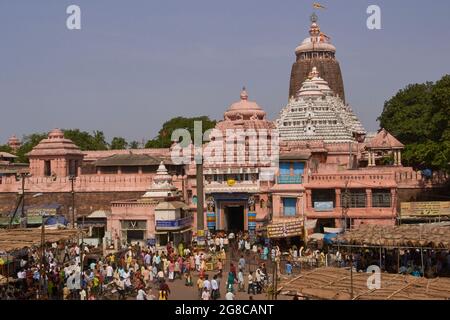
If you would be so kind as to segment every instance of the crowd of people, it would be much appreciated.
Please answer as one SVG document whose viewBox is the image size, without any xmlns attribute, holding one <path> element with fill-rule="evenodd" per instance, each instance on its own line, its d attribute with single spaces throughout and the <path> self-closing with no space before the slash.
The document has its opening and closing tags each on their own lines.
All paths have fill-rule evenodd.
<svg viewBox="0 0 450 320">
<path fill-rule="evenodd" d="M 130 245 L 117 252 L 105 256 L 100 253 L 96 255 L 95 248 L 85 245 L 81 246 L 77 243 L 54 243 L 44 248 L 29 249 L 27 253 L 20 258 L 12 286 L 0 285 L 0 300 L 25 299 L 38 299 L 87 300 L 110 299 L 163 300 L 171 299 L 173 287 L 198 293 L 197 298 L 201 300 L 215 300 L 220 299 L 233 300 L 240 296 L 247 298 L 268 292 L 272 279 L 275 274 L 289 277 L 307 267 L 313 268 L 323 266 L 352 267 L 358 272 L 364 272 L 371 265 L 381 265 L 382 271 L 395 272 L 430 277 L 437 274 L 444 274 L 450 270 L 450 256 L 448 251 L 421 250 L 383 250 L 368 249 L 354 250 L 351 254 L 335 247 L 325 248 L 321 250 L 294 246 L 282 250 L 276 245 L 269 246 L 262 238 L 249 238 L 248 233 L 220 233 L 206 237 L 206 246 L 197 247 L 195 243 L 173 245 L 172 241 L 162 248 L 148 245 Z"/>
<path fill-rule="evenodd" d="M 248 235 L 219 233 L 208 237 L 206 250 L 198 248 L 193 244 L 186 245 L 182 243 L 175 247 L 171 242 L 164 248 L 137 245 L 129 246 L 118 252 L 104 256 L 91 254 L 92 248 L 86 245 L 81 246 L 76 243 L 56 243 L 45 248 L 43 257 L 41 250 L 30 250 L 27 256 L 23 258 L 15 280 L 15 286 L 4 286 L 0 291 L 0 299 L 69 299 L 86 300 L 109 299 L 166 300 L 171 296 L 171 284 L 175 281 L 184 281 L 184 287 L 198 288 L 198 298 L 204 300 L 215 300 L 223 298 L 230 300 L 236 299 L 236 292 L 246 292 L 253 295 L 262 293 L 268 282 L 267 272 L 265 262 L 269 257 L 269 249 L 249 242 Z M 248 261 L 257 259 L 263 262 L 250 268 Z M 221 291 L 222 282 L 226 289 Z M 241 256 L 236 256 L 237 251 Z"/>
</svg>

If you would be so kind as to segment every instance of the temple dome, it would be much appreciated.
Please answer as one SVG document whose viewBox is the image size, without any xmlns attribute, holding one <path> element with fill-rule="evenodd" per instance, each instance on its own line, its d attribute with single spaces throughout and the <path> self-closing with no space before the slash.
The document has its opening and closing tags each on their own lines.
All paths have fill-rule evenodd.
<svg viewBox="0 0 450 320">
<path fill-rule="evenodd" d="M 38 145 L 34 147 L 32 151 L 26 155 L 30 157 L 43 156 L 79 156 L 83 158 L 84 154 L 79 147 L 74 144 L 72 140 L 64 138 L 64 134 L 62 130 L 58 129 L 54 129 L 49 133 L 48 138 L 42 140 Z"/>
<path fill-rule="evenodd" d="M 20 140 L 14 135 L 9 138 L 7 143 L 10 148 L 15 152 L 20 148 L 21 144 Z"/>
<path fill-rule="evenodd" d="M 240 101 L 233 103 L 230 107 L 227 112 L 224 113 L 224 118 L 230 120 L 265 120 L 266 112 L 255 102 L 248 100 L 248 95 L 246 91 L 245 86 L 240 95 Z"/>
<path fill-rule="evenodd" d="M 330 43 L 324 42 L 313 41 L 312 38 L 307 38 L 295 49 L 295 53 L 298 54 L 305 52 L 319 51 L 323 51 L 336 52 L 336 47 Z"/>
<path fill-rule="evenodd" d="M 334 94 L 327 81 L 320 77 L 319 70 L 313 66 L 306 80 L 304 80 L 300 89 L 297 93 L 296 99 L 291 99 L 286 107 L 281 111 L 280 116 L 276 122 L 277 128 L 280 134 L 280 141 L 322 141 L 326 143 L 344 143 L 362 140 L 365 135 L 365 131 L 362 125 L 350 107 L 344 103 L 342 99 Z"/>
<path fill-rule="evenodd" d="M 330 88 L 327 81 L 320 77 L 317 68 L 313 67 L 312 71 L 309 73 L 309 77 L 304 81 L 301 88 L 298 93 L 297 97 L 306 96 L 316 96 L 333 95 L 334 93 Z"/>
<path fill-rule="evenodd" d="M 9 145 L 14 144 L 20 143 L 19 139 L 14 135 L 13 135 L 8 139 L 8 143 Z"/>
<path fill-rule="evenodd" d="M 173 184 L 173 179 L 171 175 L 169 175 L 163 161 L 160 164 L 156 174 L 153 178 L 153 181 L 151 186 L 147 191 L 142 197 L 143 199 L 152 198 L 158 198 L 173 197 L 178 196 L 177 188 Z"/>
<path fill-rule="evenodd" d="M 48 138 L 51 139 L 64 139 L 64 135 L 63 131 L 57 128 L 55 129 L 54 129 L 49 133 Z"/>
<path fill-rule="evenodd" d="M 297 55 L 304 52 L 321 51 L 326 51 L 336 53 L 336 46 L 332 45 L 328 36 L 321 32 L 319 25 L 317 24 L 317 20 L 313 19 L 312 18 L 312 22 L 309 33 L 310 33 L 310 37 L 304 39 L 302 43 L 295 49 Z"/>
</svg>

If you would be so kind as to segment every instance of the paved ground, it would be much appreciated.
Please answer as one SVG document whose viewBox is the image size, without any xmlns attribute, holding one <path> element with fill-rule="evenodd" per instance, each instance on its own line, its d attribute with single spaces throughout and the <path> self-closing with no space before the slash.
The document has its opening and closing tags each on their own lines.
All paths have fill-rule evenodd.
<svg viewBox="0 0 450 320">
<path fill-rule="evenodd" d="M 198 273 L 194 271 L 193 278 L 193 287 L 186 287 L 184 278 L 175 280 L 172 282 L 167 282 L 171 291 L 169 298 L 171 300 L 200 300 L 198 296 L 198 290 L 196 286 L 196 283 L 198 279 Z M 220 288 L 221 298 L 218 300 L 225 300 L 226 288 L 226 282 L 231 260 L 236 266 L 238 263 L 238 258 L 241 256 L 235 252 L 231 253 L 232 260 L 227 259 L 224 265 L 223 277 L 220 282 Z M 247 263 L 246 267 L 246 271 L 244 275 L 245 283 L 245 289 L 247 289 L 247 278 L 249 270 L 254 271 L 261 260 L 251 255 L 247 255 L 246 258 Z M 249 295 L 245 292 L 238 292 L 238 288 L 235 284 L 235 290 L 236 300 L 249 300 Z M 272 299 L 265 293 L 252 296 L 254 300 L 267 300 Z M 271 266 L 271 262 L 266 261 L 266 265 L 270 276 L 272 271 Z M 158 289 L 156 285 L 152 290 L 153 296 L 158 297 Z M 278 296 L 277 300 L 291 300 L 292 298 L 282 296 Z M 217 272 L 217 271 L 212 272 L 206 272 L 208 273 L 210 281 Z M 227 257 L 231 256 L 227 253 Z"/>
</svg>

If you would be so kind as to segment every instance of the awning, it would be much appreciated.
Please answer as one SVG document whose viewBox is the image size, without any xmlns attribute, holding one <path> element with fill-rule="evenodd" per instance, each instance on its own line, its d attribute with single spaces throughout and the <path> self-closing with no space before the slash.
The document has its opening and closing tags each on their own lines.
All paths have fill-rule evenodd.
<svg viewBox="0 0 450 320">
<path fill-rule="evenodd" d="M 103 210 L 102 210 L 98 210 L 91 213 L 91 214 L 86 217 L 86 218 L 91 219 L 106 219 L 109 213 L 111 212 Z"/>
<path fill-rule="evenodd" d="M 291 219 L 293 220 L 288 220 L 280 222 L 270 224 L 267 226 L 268 238 L 282 238 L 299 236 L 303 235 L 303 219 Z"/>
<path fill-rule="evenodd" d="M 323 240 L 325 236 L 325 234 L 321 233 L 315 233 L 308 236 L 309 241 L 310 240 Z"/>
</svg>

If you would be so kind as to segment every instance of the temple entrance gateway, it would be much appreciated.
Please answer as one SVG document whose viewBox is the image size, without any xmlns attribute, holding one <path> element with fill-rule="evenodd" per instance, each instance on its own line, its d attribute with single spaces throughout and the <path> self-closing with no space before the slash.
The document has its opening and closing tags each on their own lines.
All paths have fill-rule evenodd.
<svg viewBox="0 0 450 320">
<path fill-rule="evenodd" d="M 235 205 L 225 206 L 225 226 L 227 231 L 231 231 L 236 232 L 245 230 L 245 225 L 244 206 Z"/>
</svg>

